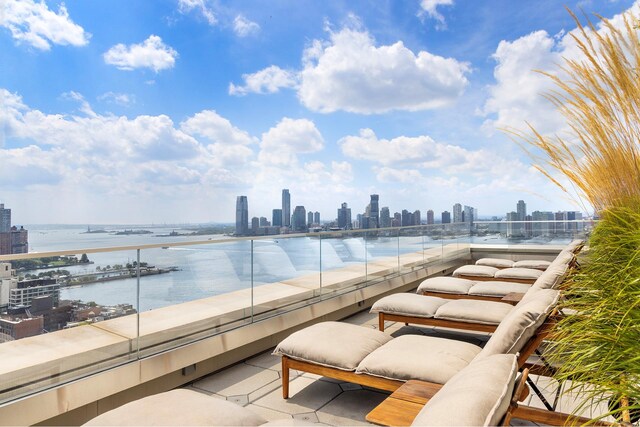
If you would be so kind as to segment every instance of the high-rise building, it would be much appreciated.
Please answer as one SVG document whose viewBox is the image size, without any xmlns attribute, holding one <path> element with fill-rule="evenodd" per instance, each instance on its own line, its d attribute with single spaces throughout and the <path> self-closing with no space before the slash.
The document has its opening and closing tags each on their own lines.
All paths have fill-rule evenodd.
<svg viewBox="0 0 640 427">
<path fill-rule="evenodd" d="M 412 221 L 412 225 L 421 225 L 421 214 L 420 210 L 416 210 L 412 215 L 413 215 Z"/>
<path fill-rule="evenodd" d="M 453 223 L 458 223 L 463 222 L 462 215 L 462 205 L 458 203 L 457 203 L 453 205 L 453 217 L 452 219 Z"/>
<path fill-rule="evenodd" d="M 352 225 L 351 216 L 351 209 L 346 206 L 348 206 L 346 202 L 341 204 L 341 208 L 338 209 L 338 213 L 337 217 L 338 227 L 344 229 L 351 229 Z"/>
<path fill-rule="evenodd" d="M 409 210 L 403 209 L 401 215 L 401 226 L 408 226 L 413 225 L 413 214 L 408 211 Z"/>
<path fill-rule="evenodd" d="M 12 231 L 11 230 L 11 209 L 5 209 L 4 204 L 0 204 L 0 233 L 4 233 Z"/>
<path fill-rule="evenodd" d="M 7 308 L 9 301 L 10 291 L 17 288 L 18 278 L 15 273 L 11 268 L 11 263 L 0 263 L 0 308 L 3 309 Z"/>
<path fill-rule="evenodd" d="M 283 216 L 282 213 L 282 209 L 273 209 L 272 214 L 272 225 L 275 226 L 282 226 L 282 220 Z"/>
<path fill-rule="evenodd" d="M 314 214 L 314 220 L 313 222 L 318 225 L 320 225 L 320 214 L 317 210 Z"/>
<path fill-rule="evenodd" d="M 289 227 L 291 226 L 291 207 L 290 194 L 288 189 L 282 189 L 282 226 Z"/>
<path fill-rule="evenodd" d="M 247 196 L 237 196 L 236 205 L 236 229 L 235 234 L 239 236 L 243 236 L 248 234 L 249 225 L 248 208 L 248 203 Z"/>
<path fill-rule="evenodd" d="M 518 213 L 513 211 L 506 214 L 506 218 L 507 222 L 507 237 L 521 237 L 524 233 L 524 229 L 521 229 L 518 223 L 514 223 L 514 221 L 518 221 Z"/>
<path fill-rule="evenodd" d="M 252 233 L 256 235 L 260 225 L 259 219 L 258 217 L 252 217 L 251 221 L 251 225 Z"/>
<path fill-rule="evenodd" d="M 468 223 L 471 225 L 473 225 L 475 217 L 475 209 L 472 207 L 464 205 L 464 217 L 463 222 Z"/>
<path fill-rule="evenodd" d="M 379 228 L 379 194 L 371 194 L 370 199 L 369 226 L 366 228 Z"/>
<path fill-rule="evenodd" d="M 523 200 L 519 200 L 517 203 L 517 208 L 516 210 L 518 218 L 518 221 L 525 221 L 527 215 L 526 210 L 526 204 Z"/>
<path fill-rule="evenodd" d="M 260 217 L 259 224 L 260 227 L 267 227 L 271 225 L 267 219 L 266 217 Z"/>
<path fill-rule="evenodd" d="M 303 232 L 307 231 L 306 218 L 307 220 L 306 213 L 306 209 L 302 206 L 296 206 L 293 213 L 291 227 L 294 232 Z"/>
<path fill-rule="evenodd" d="M 390 211 L 388 207 L 382 207 L 380 211 L 380 227 L 384 228 L 391 227 L 391 222 Z"/>
<path fill-rule="evenodd" d="M 441 215 L 441 221 L 443 224 L 450 223 L 451 223 L 451 215 L 449 211 L 443 211 Z"/>
<path fill-rule="evenodd" d="M 430 209 L 430 210 L 427 211 L 427 224 L 434 224 L 434 211 Z"/>
<path fill-rule="evenodd" d="M 12 226 L 10 236 L 11 254 L 15 254 L 28 253 L 28 232 L 22 225 L 19 230 L 16 226 Z"/>
<path fill-rule="evenodd" d="M 310 226 L 313 224 L 313 211 L 309 211 L 307 214 L 307 225 Z"/>
</svg>

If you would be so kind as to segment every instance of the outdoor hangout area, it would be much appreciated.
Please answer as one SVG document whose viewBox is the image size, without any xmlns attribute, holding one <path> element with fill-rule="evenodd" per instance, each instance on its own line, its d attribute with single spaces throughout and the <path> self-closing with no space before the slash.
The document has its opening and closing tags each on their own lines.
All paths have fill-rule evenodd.
<svg viewBox="0 0 640 427">
<path fill-rule="evenodd" d="M 599 402 L 585 401 L 571 380 L 554 380 L 556 368 L 550 334 L 561 318 L 573 315 L 563 311 L 563 286 L 580 267 L 579 259 L 584 257 L 584 240 L 575 240 L 548 259 L 523 259 L 514 262 L 530 267 L 514 267 L 509 253 L 503 258 L 479 258 L 473 263 L 453 269 L 453 275 L 430 277 L 420 281 L 415 291 L 392 293 L 376 300 L 370 309 L 338 321 L 318 321 L 289 335 L 274 348 L 221 371 L 196 380 L 186 387 L 136 400 L 91 419 L 86 425 L 364 425 L 550 425 L 585 424 L 608 425 L 616 421 L 609 415 L 609 399 Z M 536 267 L 542 274 L 530 284 L 506 281 L 477 281 L 455 277 L 455 272 L 491 262 L 508 269 Z M 493 284 L 484 291 L 476 285 Z"/>
</svg>

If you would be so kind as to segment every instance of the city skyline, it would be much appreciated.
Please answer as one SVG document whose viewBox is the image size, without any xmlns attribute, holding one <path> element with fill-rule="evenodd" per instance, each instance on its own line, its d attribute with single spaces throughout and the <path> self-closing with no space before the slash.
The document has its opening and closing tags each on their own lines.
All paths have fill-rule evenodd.
<svg viewBox="0 0 640 427">
<path fill-rule="evenodd" d="M 23 224 L 124 224 L 233 222 L 235 196 L 245 194 L 261 215 L 272 220 L 273 201 L 285 187 L 297 196 L 294 206 L 311 206 L 325 217 L 344 201 L 355 207 L 366 206 L 372 193 L 388 199 L 384 206 L 413 206 L 413 210 L 441 212 L 459 201 L 489 217 L 512 210 L 512 201 L 527 197 L 531 210 L 578 210 L 591 214 L 589 206 L 577 205 L 532 166 L 530 158 L 499 129 L 524 129 L 527 121 L 545 134 L 566 134 L 567 128 L 561 117 L 542 96 L 554 86 L 534 69 L 556 73 L 562 57 L 580 59 L 570 33 L 577 27 L 562 5 L 550 0 L 529 3 L 498 0 L 467 2 L 434 0 L 345 2 L 284 1 L 279 3 L 169 0 L 131 2 L 116 0 L 110 2 L 6 0 L 0 26 L 0 49 L 3 66 L 0 84 L 0 203 L 10 205 Z M 565 5 L 590 17 L 596 12 L 620 25 L 619 14 L 632 8 L 638 14 L 640 3 L 628 0 L 614 2 L 570 0 Z"/>
</svg>

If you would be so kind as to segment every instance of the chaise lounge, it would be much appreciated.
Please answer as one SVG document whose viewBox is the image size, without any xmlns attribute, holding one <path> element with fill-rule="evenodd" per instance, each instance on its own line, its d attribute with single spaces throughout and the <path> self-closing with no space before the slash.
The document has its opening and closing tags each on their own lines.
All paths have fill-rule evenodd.
<svg viewBox="0 0 640 427">
<path fill-rule="evenodd" d="M 558 299 L 558 291 L 541 289 L 506 315 L 484 347 L 451 339 L 425 336 L 407 335 L 394 338 L 383 332 L 368 328 L 335 322 L 324 322 L 316 324 L 294 333 L 284 340 L 276 348 L 273 354 L 282 356 L 283 398 L 289 398 L 289 369 L 295 369 L 393 392 L 407 380 L 416 379 L 439 384 L 443 384 L 474 360 L 478 360 L 494 354 L 518 354 L 518 366 L 523 366 L 529 356 L 539 345 L 553 321 L 549 316 Z"/>
</svg>

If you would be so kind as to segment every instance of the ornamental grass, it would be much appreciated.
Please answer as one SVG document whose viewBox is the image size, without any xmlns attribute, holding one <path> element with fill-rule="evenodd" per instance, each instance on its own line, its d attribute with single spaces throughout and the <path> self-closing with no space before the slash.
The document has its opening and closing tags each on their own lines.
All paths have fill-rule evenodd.
<svg viewBox="0 0 640 427">
<path fill-rule="evenodd" d="M 567 315 L 560 321 L 552 337 L 551 359 L 559 368 L 555 376 L 560 381 L 571 381 L 570 390 L 580 392 L 588 398 L 575 412 L 602 401 L 607 402 L 610 414 L 619 420 L 629 422 L 640 409 L 640 100 L 640 41 L 638 35 L 638 18 L 628 13 L 624 15 L 621 27 L 602 17 L 599 31 L 589 20 L 585 26 L 570 12 L 578 27 L 571 35 L 582 55 L 579 59 L 565 58 L 559 74 L 541 72 L 553 80 L 557 89 L 545 95 L 564 117 L 571 131 L 566 138 L 544 136 L 529 124 L 526 132 L 507 130 L 523 146 L 535 161 L 535 167 L 566 192 L 572 194 L 576 191 L 581 202 L 587 201 L 601 217 L 589 241 L 590 249 L 579 270 L 565 282 L 562 309 Z M 560 182 L 559 174 L 567 178 L 570 189 Z"/>
</svg>

